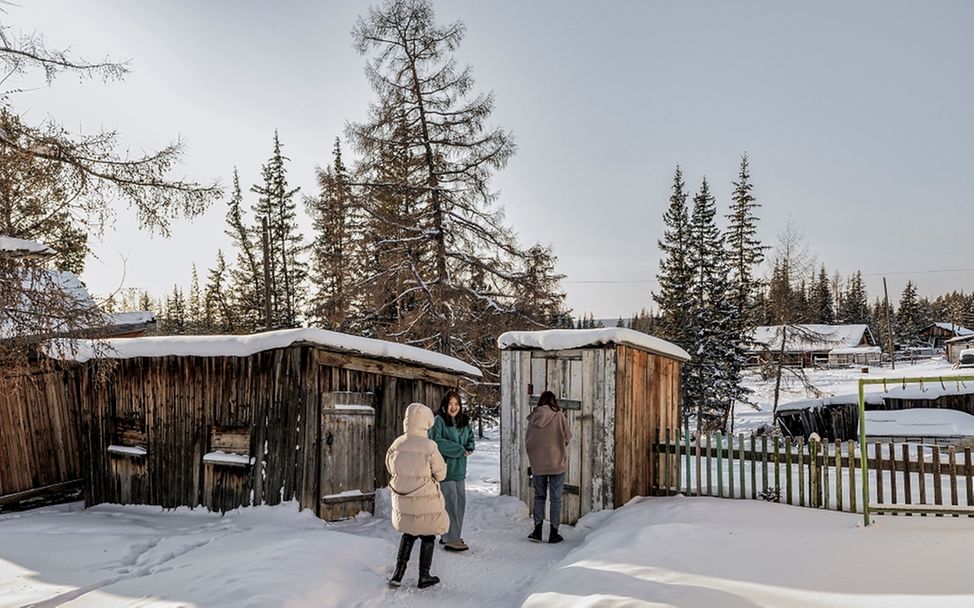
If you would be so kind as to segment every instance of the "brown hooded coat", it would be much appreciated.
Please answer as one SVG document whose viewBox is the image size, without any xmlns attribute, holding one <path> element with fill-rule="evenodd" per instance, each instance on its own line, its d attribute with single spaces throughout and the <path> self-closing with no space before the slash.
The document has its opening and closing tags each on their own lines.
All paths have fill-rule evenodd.
<svg viewBox="0 0 974 608">
<path fill-rule="evenodd" d="M 386 455 L 386 466 L 391 476 L 389 484 L 392 506 L 392 524 L 397 531 L 413 535 L 433 535 L 446 533 L 449 528 L 449 519 L 439 484 L 445 477 L 447 468 L 435 442 L 427 437 L 428 430 L 434 423 L 433 413 L 426 405 L 414 403 L 407 407 L 403 423 L 404 433 L 393 442 Z"/>
<path fill-rule="evenodd" d="M 545 405 L 536 406 L 528 418 L 528 425 L 525 437 L 525 445 L 532 471 L 536 475 L 554 475 L 565 473 L 567 468 L 567 446 L 571 437 L 571 433 L 568 422 L 564 414 Z"/>
</svg>

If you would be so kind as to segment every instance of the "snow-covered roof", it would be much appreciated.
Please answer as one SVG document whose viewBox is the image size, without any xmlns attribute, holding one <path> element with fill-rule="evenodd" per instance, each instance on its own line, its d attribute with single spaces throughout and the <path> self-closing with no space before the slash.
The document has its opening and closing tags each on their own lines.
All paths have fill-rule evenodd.
<svg viewBox="0 0 974 608">
<path fill-rule="evenodd" d="M 549 351 L 565 350 L 614 344 L 623 344 L 672 358 L 682 361 L 690 361 L 690 355 L 677 345 L 635 330 L 624 328 L 598 328 L 596 329 L 564 329 L 533 331 L 507 332 L 498 337 L 498 346 L 502 349 L 533 349 Z"/>
<path fill-rule="evenodd" d="M 872 335 L 867 325 L 863 324 L 837 325 L 809 324 L 787 325 L 787 340 L 784 352 L 806 352 L 831 351 L 837 348 L 849 348 L 861 345 L 863 341 L 874 342 Z M 759 346 L 756 350 L 778 351 L 781 347 L 782 325 L 756 327 L 749 341 Z"/>
<path fill-rule="evenodd" d="M 962 326 L 945 322 L 935 322 L 924 329 L 928 329 L 932 327 L 937 327 L 944 330 L 952 332 L 958 337 L 967 337 L 974 336 L 974 330 L 972 330 Z"/>
<path fill-rule="evenodd" d="M 791 411 L 809 409 L 816 409 L 825 406 L 833 406 L 858 405 L 858 394 L 847 394 L 827 397 L 819 399 L 802 400 L 777 405 L 777 413 Z M 882 405 L 884 401 L 881 393 L 865 393 L 864 398 L 866 403 L 872 405 Z"/>
<path fill-rule="evenodd" d="M 889 379 L 889 384 L 881 390 L 864 394 L 865 404 L 874 405 L 883 405 L 887 399 L 900 400 L 934 400 L 944 396 L 974 394 L 974 381 L 963 381 L 955 380 L 948 376 L 944 376 L 942 380 L 929 382 L 922 384 L 904 384 L 894 378 Z M 820 399 L 803 400 L 778 405 L 777 412 L 807 409 L 813 409 L 825 406 L 850 405 L 858 405 L 858 395 L 854 393 L 827 397 Z"/>
<path fill-rule="evenodd" d="M 156 321 L 156 315 L 149 311 L 128 311 L 122 312 L 112 313 L 109 317 L 110 324 L 115 326 L 136 325 L 152 323 Z"/>
<path fill-rule="evenodd" d="M 259 352 L 285 347 L 301 342 L 316 344 L 336 351 L 353 353 L 378 358 L 406 361 L 427 367 L 474 377 L 482 377 L 480 370 L 460 360 L 441 354 L 411 346 L 314 328 L 300 328 L 273 331 L 249 335 L 179 336 L 125 338 L 101 340 L 96 343 L 89 341 L 80 341 L 76 349 L 64 349 L 63 355 L 51 349 L 48 354 L 83 362 L 98 356 L 116 359 L 125 359 L 141 357 L 185 356 L 210 357 L 249 356 Z"/>
<path fill-rule="evenodd" d="M 949 343 L 953 344 L 974 341 L 974 334 L 969 335 L 962 335 L 946 340 L 945 343 Z"/>
<path fill-rule="evenodd" d="M 960 411 L 936 408 L 913 408 L 900 410 L 879 410 L 866 412 L 866 432 L 869 437 L 949 437 L 974 436 L 974 416 Z"/>
<path fill-rule="evenodd" d="M 878 346 L 861 346 L 857 347 L 846 347 L 833 349 L 829 351 L 829 355 L 845 355 L 868 354 L 880 354 L 882 349 Z"/>
<path fill-rule="evenodd" d="M 49 257 L 55 255 L 55 252 L 45 245 L 34 241 L 5 236 L 0 236 L 0 255 L 8 257 Z"/>
</svg>

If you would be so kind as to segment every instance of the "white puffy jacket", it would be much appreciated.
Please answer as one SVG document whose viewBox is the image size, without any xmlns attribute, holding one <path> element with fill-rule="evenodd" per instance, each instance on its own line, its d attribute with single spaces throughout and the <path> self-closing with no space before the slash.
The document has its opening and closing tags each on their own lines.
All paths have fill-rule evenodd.
<svg viewBox="0 0 974 608">
<path fill-rule="evenodd" d="M 403 423 L 404 433 L 393 442 L 386 455 L 386 466 L 391 476 L 389 484 L 392 506 L 392 522 L 395 529 L 401 532 L 414 535 L 433 535 L 446 533 L 449 528 L 449 519 L 439 485 L 446 475 L 446 465 L 434 441 L 427 438 L 427 430 L 435 423 L 431 409 L 421 403 L 413 403 L 407 407 Z"/>
</svg>

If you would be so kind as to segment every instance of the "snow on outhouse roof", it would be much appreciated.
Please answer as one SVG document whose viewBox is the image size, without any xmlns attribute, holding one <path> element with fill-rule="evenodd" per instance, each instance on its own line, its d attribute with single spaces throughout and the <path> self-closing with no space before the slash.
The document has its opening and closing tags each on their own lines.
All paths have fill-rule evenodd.
<svg viewBox="0 0 974 608">
<path fill-rule="evenodd" d="M 624 328 L 599 328 L 595 329 L 565 329 L 534 331 L 507 332 L 498 337 L 498 346 L 502 349 L 534 349 L 552 351 L 573 349 L 614 344 L 623 344 L 682 361 L 690 361 L 690 355 L 677 345 L 635 330 Z"/>
<path fill-rule="evenodd" d="M 0 256 L 9 257 L 49 257 L 55 255 L 55 252 L 45 245 L 34 241 L 5 236 L 0 236 Z"/>
<path fill-rule="evenodd" d="M 244 357 L 268 350 L 287 347 L 295 343 L 306 342 L 343 352 L 355 353 L 373 357 L 406 361 L 428 367 L 478 378 L 483 375 L 477 368 L 452 357 L 411 346 L 314 328 L 301 328 L 273 331 L 249 335 L 179 336 L 124 338 L 98 341 L 98 345 L 106 348 L 97 355 L 115 359 L 173 356 L 222 357 L 236 356 Z M 82 340 L 75 352 L 65 352 L 64 357 L 83 362 L 96 356 L 95 343 Z"/>
<path fill-rule="evenodd" d="M 866 324 L 835 325 L 813 324 L 788 325 L 785 352 L 807 352 L 830 351 L 836 348 L 849 348 L 861 345 L 864 339 L 868 336 L 870 342 L 874 342 Z M 781 347 L 782 325 L 756 327 L 751 337 L 751 342 L 758 345 L 760 350 L 778 351 Z"/>
</svg>

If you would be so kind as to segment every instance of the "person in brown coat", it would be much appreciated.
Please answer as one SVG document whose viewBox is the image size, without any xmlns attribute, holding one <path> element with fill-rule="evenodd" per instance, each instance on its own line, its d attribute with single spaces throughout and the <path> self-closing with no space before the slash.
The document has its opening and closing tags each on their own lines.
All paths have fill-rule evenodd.
<svg viewBox="0 0 974 608">
<path fill-rule="evenodd" d="M 393 442 L 386 455 L 386 466 L 391 476 L 389 484 L 392 508 L 392 524 L 396 530 L 402 532 L 395 571 L 388 584 L 394 586 L 400 586 L 416 539 L 420 537 L 421 541 L 418 587 L 423 588 L 437 584 L 440 578 L 430 575 L 430 571 L 436 535 L 447 532 L 450 525 L 439 483 L 445 477 L 447 468 L 435 442 L 426 436 L 434 421 L 433 413 L 426 405 L 414 403 L 407 407 L 403 423 L 404 433 Z"/>
<path fill-rule="evenodd" d="M 571 432 L 566 418 L 561 409 L 553 392 L 546 391 L 541 394 L 537 405 L 528 417 L 528 425 L 525 438 L 525 443 L 531 470 L 534 493 L 533 513 L 534 529 L 528 538 L 534 542 L 541 542 L 546 496 L 550 494 L 549 517 L 550 526 L 549 543 L 558 543 L 564 539 L 558 532 L 560 520 L 561 500 L 567 463 L 567 446 L 571 438 Z"/>
</svg>

